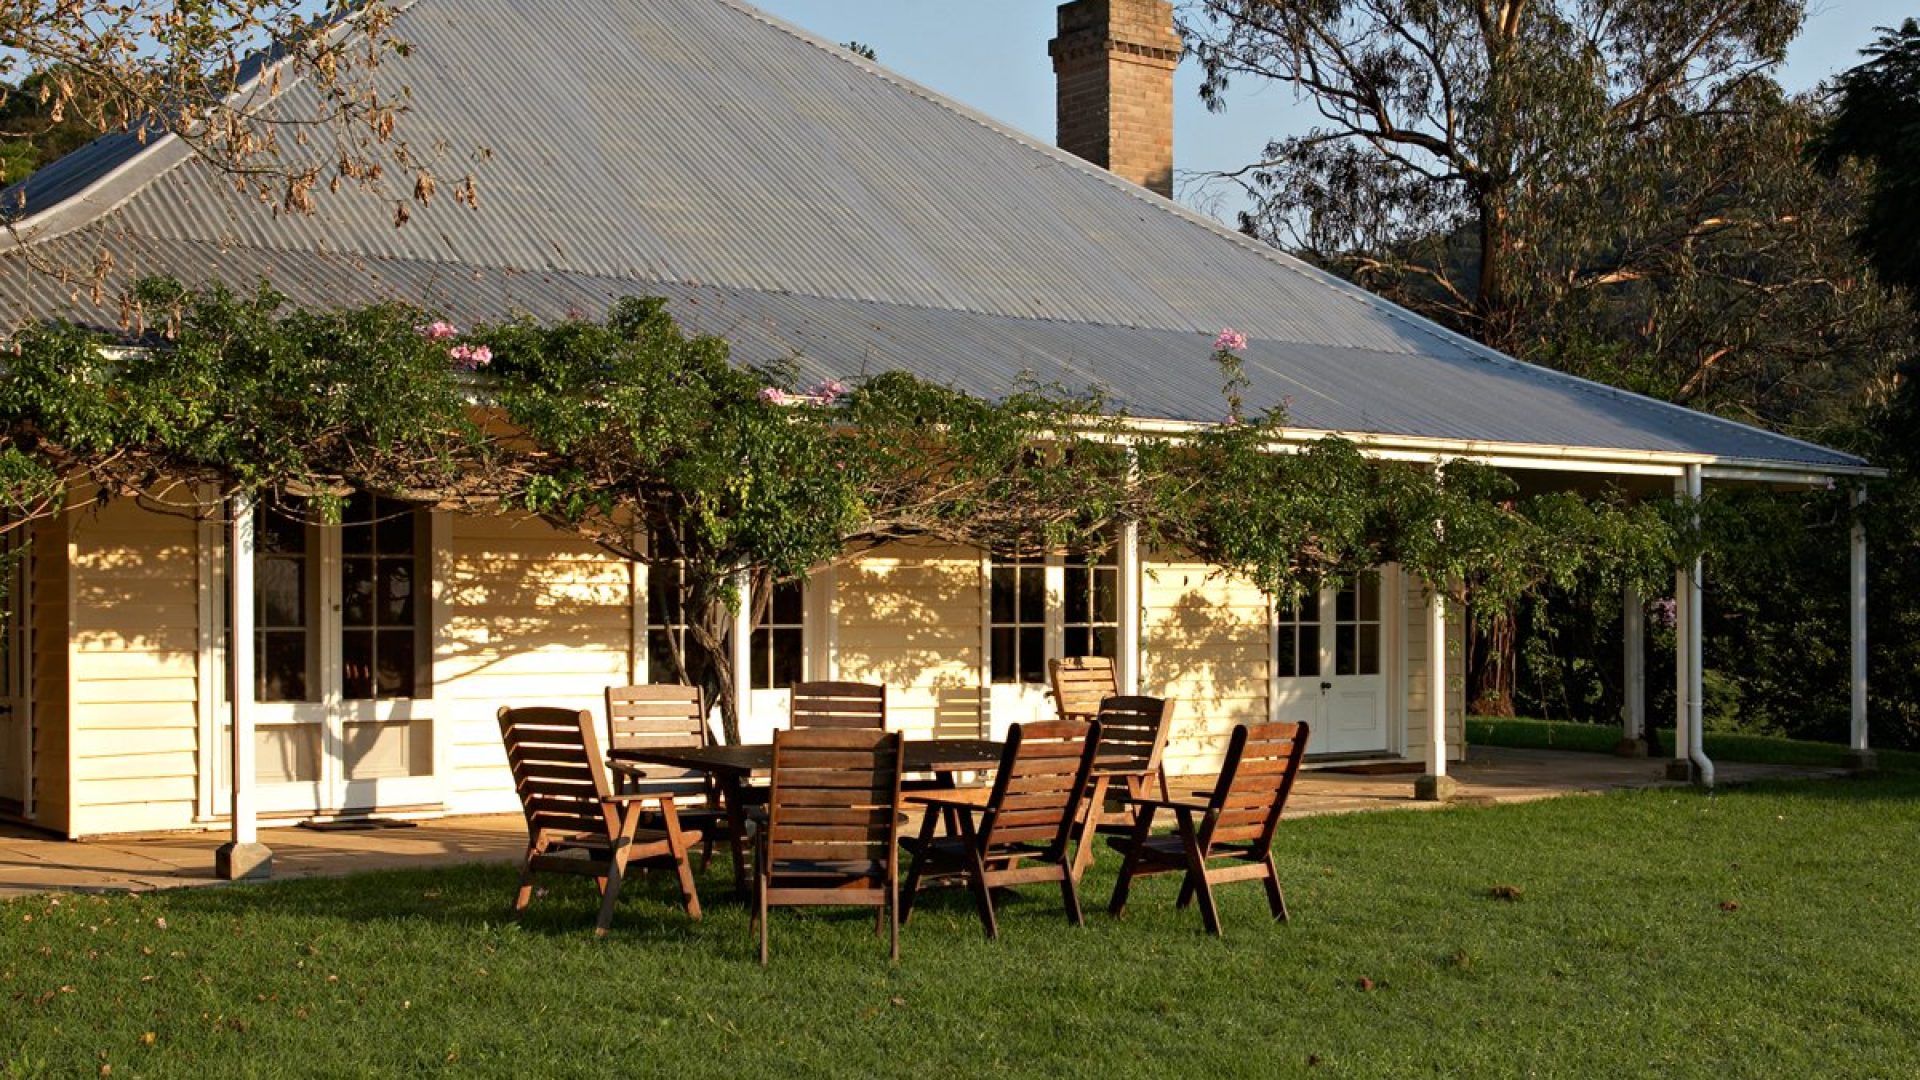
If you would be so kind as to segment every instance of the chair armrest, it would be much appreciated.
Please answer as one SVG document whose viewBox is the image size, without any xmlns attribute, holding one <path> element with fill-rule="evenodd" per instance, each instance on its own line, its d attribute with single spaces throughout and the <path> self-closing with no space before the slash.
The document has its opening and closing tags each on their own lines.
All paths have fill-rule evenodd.
<svg viewBox="0 0 1920 1080">
<path fill-rule="evenodd" d="M 986 807 L 983 798 L 952 794 L 914 794 L 906 797 L 906 801 L 933 807 L 974 811 Z"/>
<path fill-rule="evenodd" d="M 1205 803 L 1187 800 L 1171 799 L 1148 799 L 1128 799 L 1130 804 L 1139 807 L 1153 809 L 1165 808 L 1177 811 L 1184 810 L 1190 812 L 1205 814 L 1212 808 Z"/>
<path fill-rule="evenodd" d="M 637 765 L 627 762 L 615 760 L 609 760 L 608 765 L 610 771 L 634 779 L 641 779 L 646 777 L 647 773 Z"/>
</svg>

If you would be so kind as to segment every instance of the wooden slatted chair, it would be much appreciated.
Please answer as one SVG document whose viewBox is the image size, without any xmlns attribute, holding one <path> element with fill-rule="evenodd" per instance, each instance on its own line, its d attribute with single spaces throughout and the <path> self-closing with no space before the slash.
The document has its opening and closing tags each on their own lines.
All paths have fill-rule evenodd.
<svg viewBox="0 0 1920 1080">
<path fill-rule="evenodd" d="M 608 686 L 605 691 L 609 749 L 616 751 L 630 749 L 701 747 L 713 744 L 702 695 L 699 688 L 665 683 L 661 685 Z M 716 840 L 740 841 L 730 835 L 727 815 L 711 777 L 702 772 L 646 764 L 638 770 L 616 770 L 614 775 L 616 794 L 675 797 L 681 824 L 703 833 L 702 869 L 709 865 Z"/>
<path fill-rule="evenodd" d="M 890 957 L 898 961 L 900 916 L 898 874 L 899 806 L 903 751 L 902 735 L 865 728 L 816 728 L 776 732 L 765 828 L 757 846 L 754 918 L 758 925 L 761 965 L 769 963 L 769 907 L 800 905 L 868 905 L 880 908 L 876 929 L 889 928 Z"/>
<path fill-rule="evenodd" d="M 964 795 L 915 795 L 911 799 L 928 807 L 919 837 L 901 840 L 912 857 L 902 900 L 901 923 L 909 919 L 914 899 L 923 880 L 944 884 L 966 884 L 972 891 L 988 938 L 998 937 L 991 892 L 992 888 L 1056 880 L 1060 884 L 1067 916 L 1075 926 L 1083 923 L 1074 870 L 1068 856 L 1100 737 L 1099 723 L 1055 722 L 1011 726 L 993 787 L 984 803 Z M 959 834 L 935 837 L 935 828 L 940 820 L 958 820 Z"/>
<path fill-rule="evenodd" d="M 884 685 L 831 681 L 796 682 L 791 689 L 790 727 L 794 730 L 814 728 L 873 730 L 884 730 L 886 726 L 886 689 Z"/>
<path fill-rule="evenodd" d="M 672 865 L 677 872 L 685 908 L 692 919 L 701 917 L 697 892 L 687 854 L 688 845 L 701 842 L 700 832 L 682 830 L 671 796 L 614 794 L 606 772 L 593 713 L 545 707 L 502 708 L 497 715 L 509 764 L 528 824 L 528 847 L 512 909 L 516 915 L 528 906 L 537 872 L 583 874 L 595 878 L 603 897 L 594 932 L 603 936 L 610 926 L 625 873 L 634 863 Z M 639 829 L 643 805 L 650 800 L 659 804 L 663 829 Z"/>
<path fill-rule="evenodd" d="M 1154 798 L 1167 799 L 1168 791 L 1162 760 L 1175 706 L 1171 700 L 1147 696 L 1111 696 L 1100 701 L 1097 717 L 1101 730 L 1098 770 L 1125 788 L 1111 793 L 1126 798 L 1118 805 L 1089 807 L 1088 821 L 1104 834 L 1130 835 L 1137 822 L 1139 801 Z"/>
<path fill-rule="evenodd" d="M 1218 937 L 1221 929 L 1213 892 L 1214 884 L 1244 880 L 1261 880 L 1264 884 L 1273 918 L 1285 922 L 1289 916 L 1271 852 L 1272 839 L 1296 777 L 1308 740 L 1308 724 L 1237 725 L 1214 791 L 1188 800 L 1146 799 L 1132 836 L 1110 838 L 1109 844 L 1125 856 L 1109 909 L 1115 917 L 1123 913 L 1132 880 L 1138 876 L 1179 872 L 1185 874 L 1177 906 L 1185 908 L 1197 894 L 1206 931 Z M 1163 807 L 1173 810 L 1179 823 L 1176 835 L 1151 836 L 1155 812 Z M 1210 865 L 1221 858 L 1230 861 L 1222 867 Z"/>
<path fill-rule="evenodd" d="M 1048 671 L 1058 716 L 1062 720 L 1074 720 L 1084 723 L 1096 719 L 1103 701 L 1119 694 L 1114 661 L 1108 657 L 1081 656 L 1048 660 Z"/>
</svg>

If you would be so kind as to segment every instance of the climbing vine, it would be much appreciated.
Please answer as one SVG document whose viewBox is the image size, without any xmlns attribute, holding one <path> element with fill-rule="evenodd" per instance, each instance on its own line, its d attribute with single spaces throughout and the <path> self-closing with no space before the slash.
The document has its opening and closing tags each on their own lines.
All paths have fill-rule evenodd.
<svg viewBox="0 0 1920 1080">
<path fill-rule="evenodd" d="M 144 281 L 133 298 L 141 333 L 129 341 L 59 324 L 20 331 L 0 381 L 0 500 L 13 527 L 87 498 L 139 497 L 206 514 L 200 494 L 300 494 L 316 514 L 336 516 L 345 493 L 360 489 L 460 512 L 528 511 L 626 558 L 675 561 L 689 644 L 672 658 L 678 677 L 707 687 L 738 738 L 728 637 L 744 579 L 783 581 L 890 540 L 929 538 L 1005 552 L 1102 552 L 1120 521 L 1136 521 L 1147 544 L 1201 558 L 1285 601 L 1383 562 L 1398 562 L 1424 579 L 1507 599 L 1585 579 L 1656 584 L 1707 541 L 1682 507 L 1622 497 L 1523 496 L 1505 474 L 1470 462 L 1380 462 L 1347 439 L 1289 442 L 1283 409 L 1246 416 L 1237 356 L 1246 340 L 1226 330 L 1212 344 L 1224 378 L 1224 422 L 1175 434 L 1141 434 L 1094 394 L 1029 383 L 991 401 L 896 371 L 845 384 L 734 364 L 723 340 L 684 334 L 658 298 L 619 301 L 603 320 L 518 321 L 466 329 L 400 304 L 320 312 L 295 310 L 268 289 L 245 295 Z"/>
</svg>

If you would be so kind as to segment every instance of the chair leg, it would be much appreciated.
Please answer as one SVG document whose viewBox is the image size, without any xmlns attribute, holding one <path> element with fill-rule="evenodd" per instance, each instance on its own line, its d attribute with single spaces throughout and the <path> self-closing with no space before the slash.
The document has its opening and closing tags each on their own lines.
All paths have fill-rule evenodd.
<svg viewBox="0 0 1920 1080">
<path fill-rule="evenodd" d="M 1195 882 L 1190 872 L 1183 880 L 1177 902 L 1177 908 L 1183 910 L 1191 905 L 1195 891 Z"/>
<path fill-rule="evenodd" d="M 512 915 L 517 916 L 525 910 L 530 902 L 533 889 L 534 871 L 532 867 L 532 861 L 542 850 L 540 845 L 530 845 L 523 864 L 518 886 L 511 908 Z"/>
<path fill-rule="evenodd" d="M 1132 838 L 1126 852 L 1109 906 L 1109 914 L 1117 918 L 1123 913 L 1133 879 L 1143 858 L 1146 842 L 1151 833 L 1154 812 L 1150 809 L 1137 812 Z"/>
<path fill-rule="evenodd" d="M 1073 873 L 1069 870 L 1063 873 L 1062 882 L 1063 897 L 1069 920 L 1073 926 L 1084 926 L 1084 918 Z"/>
<path fill-rule="evenodd" d="M 1272 855 L 1269 853 L 1264 860 L 1265 876 L 1263 880 L 1267 893 L 1271 913 L 1276 921 L 1286 922 L 1289 918 L 1283 891 Z"/>
<path fill-rule="evenodd" d="M 1205 853 L 1201 849 L 1191 813 L 1183 812 L 1179 814 L 1179 834 L 1187 856 L 1188 868 L 1182 894 L 1190 889 L 1199 901 L 1203 922 L 1209 933 L 1219 937 L 1221 930 L 1211 882 L 1208 878 Z"/>
<path fill-rule="evenodd" d="M 933 809 L 929 808 L 923 816 L 923 821 L 919 836 L 918 847 L 912 857 L 903 893 L 900 897 L 898 923 L 903 926 L 909 921 L 911 912 L 918 890 L 923 870 L 923 859 L 930 849 L 938 821 Z"/>
<path fill-rule="evenodd" d="M 966 876 L 975 896 L 978 909 L 988 939 L 997 939 L 997 924 L 985 865 L 978 851 L 969 842 L 966 857 Z"/>
<path fill-rule="evenodd" d="M 759 936 L 759 962 L 762 967 L 769 965 L 769 926 L 767 896 L 768 881 L 765 875 L 757 875 L 755 892 L 756 896 L 754 909 L 758 924 Z"/>
<path fill-rule="evenodd" d="M 899 886 L 895 877 L 890 877 L 887 891 L 886 910 L 889 928 L 890 960 L 897 964 L 900 956 L 900 931 L 901 921 Z"/>
<path fill-rule="evenodd" d="M 603 880 L 602 902 L 595 929 L 596 936 L 604 936 L 610 928 L 630 853 L 630 846 L 624 840 L 616 843 L 607 875 Z"/>
</svg>

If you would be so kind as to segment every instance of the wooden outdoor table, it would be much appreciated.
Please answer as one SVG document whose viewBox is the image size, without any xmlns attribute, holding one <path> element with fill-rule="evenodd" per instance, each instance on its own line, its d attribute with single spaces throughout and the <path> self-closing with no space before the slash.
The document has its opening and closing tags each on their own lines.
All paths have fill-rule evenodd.
<svg viewBox="0 0 1920 1080">
<path fill-rule="evenodd" d="M 718 781 L 734 838 L 745 836 L 745 807 L 742 793 L 747 779 L 772 772 L 773 745 L 766 743 L 727 746 L 630 748 L 609 751 L 610 761 L 630 765 L 652 764 L 706 772 Z M 985 739 L 905 740 L 904 745 L 904 768 L 907 773 L 933 773 L 945 786 L 952 786 L 956 773 L 997 769 L 1005 744 Z M 749 872 L 741 844 L 732 843 L 736 890 L 745 896 L 750 888 Z"/>
</svg>

